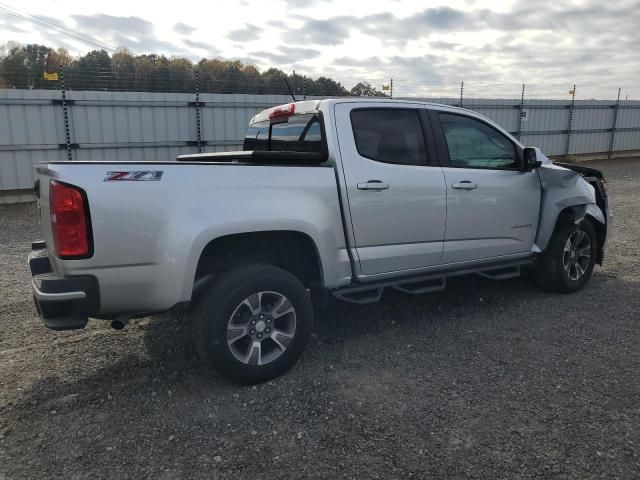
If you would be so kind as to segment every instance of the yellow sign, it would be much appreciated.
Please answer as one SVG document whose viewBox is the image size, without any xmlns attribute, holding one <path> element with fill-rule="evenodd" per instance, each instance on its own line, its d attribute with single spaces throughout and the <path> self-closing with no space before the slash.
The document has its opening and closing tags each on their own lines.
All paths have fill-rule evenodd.
<svg viewBox="0 0 640 480">
<path fill-rule="evenodd" d="M 58 73 L 56 72 L 52 73 L 44 72 L 44 80 L 52 81 L 56 81 L 60 78 L 58 78 Z"/>
<path fill-rule="evenodd" d="M 384 91 L 386 90 L 390 90 L 390 85 L 388 84 L 383 84 L 382 86 L 382 90 Z"/>
</svg>

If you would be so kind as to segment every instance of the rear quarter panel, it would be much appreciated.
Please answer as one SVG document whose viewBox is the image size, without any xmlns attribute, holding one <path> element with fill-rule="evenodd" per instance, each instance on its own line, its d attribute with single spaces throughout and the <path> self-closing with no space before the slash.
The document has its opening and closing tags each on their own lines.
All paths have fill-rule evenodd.
<svg viewBox="0 0 640 480">
<path fill-rule="evenodd" d="M 166 310 L 181 301 L 190 300 L 196 267 L 202 250 L 211 241 L 224 235 L 261 231 L 290 230 L 305 233 L 314 241 L 320 257 L 326 286 L 340 286 L 350 280 L 350 268 L 341 220 L 334 169 L 327 167 L 299 167 L 166 163 L 139 164 L 72 162 L 38 166 L 43 186 L 41 199 L 43 234 L 48 245 L 52 245 L 48 207 L 48 178 L 54 178 L 83 188 L 87 193 L 93 231 L 94 253 L 93 258 L 82 260 L 62 260 L 54 258 L 54 267 L 59 274 L 69 275 L 91 274 L 97 276 L 100 286 L 102 314 Z M 103 181 L 111 170 L 163 170 L 161 181 Z"/>
</svg>

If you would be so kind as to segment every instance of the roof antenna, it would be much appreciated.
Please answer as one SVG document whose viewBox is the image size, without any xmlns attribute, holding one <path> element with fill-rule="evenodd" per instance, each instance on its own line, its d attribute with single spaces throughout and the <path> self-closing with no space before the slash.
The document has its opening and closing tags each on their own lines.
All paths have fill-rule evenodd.
<svg viewBox="0 0 640 480">
<path fill-rule="evenodd" d="M 294 102 L 296 102 L 297 101 L 295 97 L 292 89 L 288 81 L 287 76 L 283 77 L 285 83 Z"/>
</svg>

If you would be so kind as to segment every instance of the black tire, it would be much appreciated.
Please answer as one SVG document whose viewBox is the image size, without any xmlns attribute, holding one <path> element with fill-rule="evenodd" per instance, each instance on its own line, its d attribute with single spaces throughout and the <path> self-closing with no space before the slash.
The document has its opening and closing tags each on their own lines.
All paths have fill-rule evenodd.
<svg viewBox="0 0 640 480">
<path fill-rule="evenodd" d="M 200 357 L 227 379 L 233 382 L 245 385 L 251 385 L 266 382 L 283 374 L 298 360 L 305 348 L 310 336 L 313 324 L 313 308 L 309 293 L 298 279 L 288 272 L 276 266 L 265 264 L 254 264 L 236 267 L 220 275 L 199 300 L 192 312 L 195 344 Z M 227 330 L 233 315 L 245 300 L 259 292 L 275 292 L 285 297 L 291 304 L 294 310 L 294 332 L 285 349 L 274 360 L 262 365 L 243 363 L 237 359 L 227 341 Z M 249 356 L 253 357 L 252 342 L 258 340 L 247 335 Z M 261 342 L 274 342 L 265 335 Z M 278 320 L 272 319 L 274 332 Z M 253 358 L 248 362 L 253 363 L 257 360 Z M 247 314 L 254 318 L 247 309 Z"/>
<path fill-rule="evenodd" d="M 596 259 L 597 251 L 597 237 L 591 222 L 585 218 L 579 225 L 569 222 L 560 223 L 554 232 L 545 251 L 536 261 L 532 270 L 532 277 L 541 289 L 562 293 L 572 293 L 581 289 L 589 280 L 592 274 Z M 571 275 L 576 275 L 576 270 L 568 271 L 565 267 L 565 246 L 569 238 L 573 236 L 578 232 L 584 232 L 589 240 L 589 247 L 590 256 L 582 274 L 577 278 L 571 278 Z"/>
</svg>

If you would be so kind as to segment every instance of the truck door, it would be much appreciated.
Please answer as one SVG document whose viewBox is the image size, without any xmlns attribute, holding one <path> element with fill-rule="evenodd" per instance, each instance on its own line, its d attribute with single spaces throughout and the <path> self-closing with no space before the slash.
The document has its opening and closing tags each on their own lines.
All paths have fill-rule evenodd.
<svg viewBox="0 0 640 480">
<path fill-rule="evenodd" d="M 447 191 L 447 221 L 443 259 L 444 264 L 481 260 L 525 256 L 530 254 L 536 234 L 540 207 L 541 187 L 537 171 L 522 171 L 523 159 L 519 148 L 511 138 L 489 123 L 474 117 L 446 111 L 429 111 L 443 167 Z"/>
<path fill-rule="evenodd" d="M 435 147 L 427 139 L 431 138 L 428 116 L 424 107 L 418 104 L 389 104 L 356 102 L 335 104 L 336 130 L 342 162 L 342 171 L 347 200 L 346 215 L 352 226 L 354 242 L 361 275 L 374 275 L 440 265 L 442 256 L 446 211 L 446 193 L 442 168 L 437 165 Z"/>
</svg>

